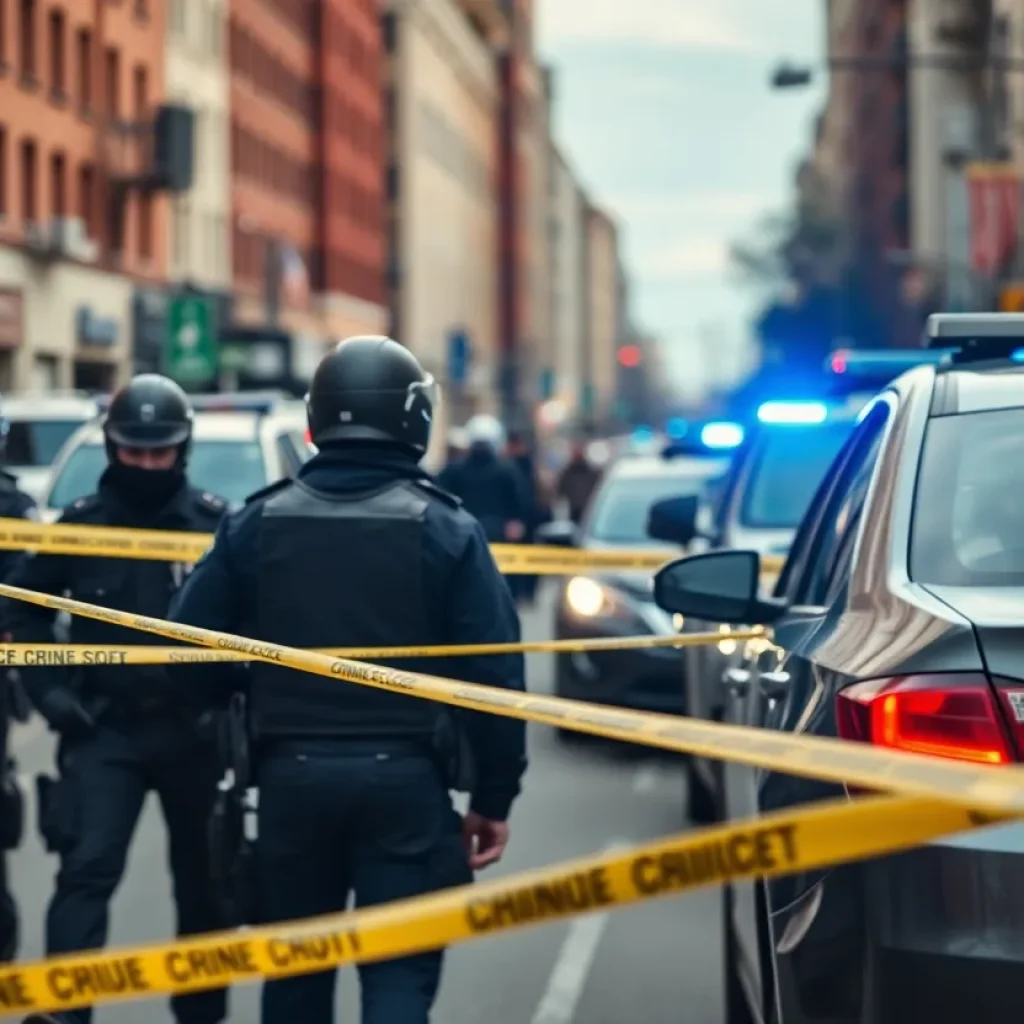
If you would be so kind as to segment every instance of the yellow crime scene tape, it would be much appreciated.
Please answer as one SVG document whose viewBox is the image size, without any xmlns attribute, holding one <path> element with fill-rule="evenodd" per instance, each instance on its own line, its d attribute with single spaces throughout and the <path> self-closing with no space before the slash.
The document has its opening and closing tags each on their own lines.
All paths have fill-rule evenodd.
<svg viewBox="0 0 1024 1024">
<path fill-rule="evenodd" d="M 106 951 L 88 952 L 0 967 L 0 1015 L 61 1011 L 83 1006 L 189 992 L 256 980 L 305 974 L 348 964 L 398 957 L 596 911 L 669 896 L 735 879 L 782 875 L 904 850 L 938 837 L 1002 821 L 1005 816 L 981 816 L 964 808 L 914 798 L 885 796 L 823 802 L 806 809 L 768 814 L 757 820 L 704 829 L 639 846 L 628 852 L 587 857 L 547 868 L 355 912 Z"/>
<path fill-rule="evenodd" d="M 49 554 L 173 561 L 193 563 L 199 560 L 212 543 L 212 535 L 186 532 L 132 529 L 57 523 L 43 524 L 17 519 L 0 518 L 0 550 L 22 550 Z M 492 544 L 491 549 L 500 572 L 512 575 L 563 575 L 579 571 L 654 571 L 673 559 L 674 555 L 661 551 L 626 551 L 564 548 L 540 545 Z M 763 561 L 764 572 L 778 571 L 783 560 L 776 558 Z"/>
<path fill-rule="evenodd" d="M 520 653 L 594 653 L 644 649 L 683 648 L 721 642 L 762 638 L 767 636 L 762 628 L 727 634 L 707 633 L 632 636 L 484 644 L 348 648 L 317 648 L 317 653 L 358 660 L 457 657 Z M 0 667 L 81 666 L 110 665 L 160 665 L 189 663 L 248 662 L 250 658 L 241 652 L 190 647 L 168 647 L 137 645 L 33 644 L 0 644 Z"/>
<path fill-rule="evenodd" d="M 786 874 L 911 848 L 936 837 L 1024 816 L 1024 773 L 1014 768 L 985 767 L 819 737 L 783 734 L 599 706 L 553 697 L 525 694 L 398 670 L 137 615 L 0 584 L 0 595 L 316 674 L 471 709 L 555 725 L 586 733 L 880 790 L 899 790 L 908 795 L 828 802 L 647 844 L 629 853 L 595 857 L 494 882 L 362 911 L 282 925 L 173 941 L 139 948 L 93 952 L 16 965 L 0 970 L 0 1012 L 60 1009 L 171 992 L 192 991 L 265 976 L 282 977 L 365 960 L 385 959 L 603 908 L 665 896 L 734 878 Z"/>
</svg>

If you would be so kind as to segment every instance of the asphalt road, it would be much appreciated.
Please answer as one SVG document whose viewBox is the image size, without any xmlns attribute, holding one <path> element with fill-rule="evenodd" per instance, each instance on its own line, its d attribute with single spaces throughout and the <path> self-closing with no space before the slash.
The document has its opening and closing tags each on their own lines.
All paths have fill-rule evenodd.
<svg viewBox="0 0 1024 1024">
<path fill-rule="evenodd" d="M 704 891 L 689 896 L 499 936 L 455 948 L 450 953 L 434 1019 L 445 1024 L 613 1024 L 640 1017 L 648 1024 L 722 1024 L 718 891 Z M 533 726 L 530 735 L 531 764 L 524 793 L 513 813 L 511 845 L 496 875 L 654 838 L 682 828 L 683 780 L 677 764 L 640 751 L 628 751 L 589 741 L 564 743 L 546 726 Z M 135 839 L 128 870 L 113 907 L 111 943 L 120 946 L 162 939 L 174 933 L 163 827 L 156 804 L 149 802 Z M 42 956 L 42 922 L 57 863 L 37 843 L 31 807 L 31 833 L 12 859 L 12 880 L 20 903 L 23 925 L 22 957 Z M 15 750 L 21 771 L 28 777 L 51 766 L 52 745 L 47 734 L 31 723 L 15 735 Z M 100 1024 L 161 1024 L 172 1020 L 165 1002 L 102 1007 L 93 1018 Z M 231 1024 L 258 1024 L 258 985 L 249 985 L 233 991 Z M 339 982 L 338 1023 L 359 1021 L 355 973 L 346 969 Z M 536 609 L 524 614 L 524 635 L 530 640 L 550 636 L 550 603 L 543 596 Z M 551 656 L 537 655 L 530 658 L 529 686 L 535 691 L 549 690 L 552 676 Z"/>
</svg>

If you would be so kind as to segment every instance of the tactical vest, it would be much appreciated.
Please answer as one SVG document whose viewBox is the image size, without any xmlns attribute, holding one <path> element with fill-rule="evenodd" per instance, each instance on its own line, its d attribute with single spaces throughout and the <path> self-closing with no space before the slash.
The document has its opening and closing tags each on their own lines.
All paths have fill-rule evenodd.
<svg viewBox="0 0 1024 1024">
<path fill-rule="evenodd" d="M 442 626 L 440 608 L 430 608 L 423 573 L 423 542 L 429 498 L 408 481 L 389 482 L 385 487 L 346 495 L 325 494 L 298 480 L 269 499 L 262 508 L 259 560 L 258 637 L 269 641 L 301 648 L 425 645 L 436 642 Z M 432 737 L 442 726 L 444 709 L 436 703 L 260 662 L 252 666 L 251 703 L 252 726 L 255 737 Z M 402 668 L 417 667 L 407 661 L 379 662 Z"/>
</svg>

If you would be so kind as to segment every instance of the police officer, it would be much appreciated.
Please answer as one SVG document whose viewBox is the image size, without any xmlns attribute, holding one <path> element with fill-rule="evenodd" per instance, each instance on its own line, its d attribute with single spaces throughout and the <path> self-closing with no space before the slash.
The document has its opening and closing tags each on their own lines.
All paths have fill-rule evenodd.
<svg viewBox="0 0 1024 1024">
<path fill-rule="evenodd" d="M 9 730 L 12 720 L 26 721 L 29 713 L 15 669 L 0 675 L 0 961 L 9 961 L 15 957 L 18 941 L 18 917 L 16 903 L 8 888 L 6 852 L 20 845 L 23 819 L 23 799 L 17 779 L 16 765 L 8 755 Z M 35 500 L 18 488 L 16 476 L 0 468 L 0 518 L 40 520 Z M 23 556 L 17 550 L 0 551 L 0 579 L 6 580 Z M 0 459 L 6 454 L 6 444 L 9 431 L 9 420 L 0 416 Z M 10 639 L 5 631 L 4 640 Z"/>
<path fill-rule="evenodd" d="M 39 825 L 48 849 L 60 855 L 60 868 L 45 924 L 48 955 L 103 947 L 107 938 L 109 902 L 121 879 L 131 839 L 148 790 L 158 792 L 169 833 L 169 854 L 180 935 L 215 930 L 220 924 L 211 895 L 206 830 L 217 779 L 217 761 L 210 744 L 201 737 L 197 722 L 206 709 L 187 701 L 162 666 L 87 666 L 80 668 L 50 667 L 25 670 L 25 684 L 34 705 L 58 737 L 58 779 L 39 778 Z M 172 380 L 148 373 L 137 377 L 113 396 L 103 427 L 108 462 L 96 493 L 75 502 L 63 512 L 61 523 L 213 533 L 227 507 L 221 498 L 192 489 L 185 474 L 192 435 L 192 412 L 186 395 Z M 57 595 L 66 592 L 85 601 L 145 615 L 164 616 L 185 572 L 183 565 L 161 561 L 39 554 L 25 559 L 12 575 L 13 585 Z M 215 1024 L 227 1016 L 224 989 L 174 998 L 171 1005 L 179 1024 Z M 69 630 L 72 644 L 151 644 L 150 635 L 90 619 L 74 617 Z M 53 641 L 54 612 L 26 603 L 15 603 L 9 619 L 15 641 L 32 643 Z M 87 1024 L 92 1011 L 81 1008 L 60 1019 Z"/>
<path fill-rule="evenodd" d="M 479 524 L 419 467 L 431 432 L 433 381 L 409 351 L 383 336 L 346 339 L 320 362 L 307 397 L 309 426 L 319 452 L 297 474 L 252 496 L 243 510 L 230 516 L 172 606 L 177 621 L 299 647 L 458 644 L 518 641 L 518 615 Z M 471 881 L 473 870 L 498 861 L 509 838 L 507 819 L 525 767 L 525 726 L 519 721 L 480 714 L 457 717 L 445 705 L 254 662 L 248 687 L 260 801 L 256 858 L 261 921 L 274 922 L 345 910 L 351 891 L 358 906 L 381 903 Z M 361 966 L 363 1024 L 426 1024 L 441 979 L 441 951 Z M 334 971 L 268 981 L 263 992 L 262 1024 L 328 1024 L 333 1018 Z M 510 655 L 393 661 L 389 664 L 517 690 L 525 688 L 522 655 Z M 471 809 L 462 820 L 452 807 L 450 788 L 469 789 Z M 466 739 L 475 767 L 472 785 L 458 767 L 460 738 Z"/>
</svg>

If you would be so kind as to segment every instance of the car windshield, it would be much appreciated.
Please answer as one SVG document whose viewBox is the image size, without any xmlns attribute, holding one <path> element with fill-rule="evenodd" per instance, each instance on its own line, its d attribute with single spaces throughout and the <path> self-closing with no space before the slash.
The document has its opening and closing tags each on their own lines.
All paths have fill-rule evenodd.
<svg viewBox="0 0 1024 1024">
<path fill-rule="evenodd" d="M 587 538 L 600 543 L 617 544 L 651 543 L 647 531 L 647 520 L 651 505 L 662 499 L 700 492 L 703 478 L 672 475 L 653 478 L 638 478 L 634 477 L 613 479 L 605 483 L 597 493 L 586 534 Z"/>
<path fill-rule="evenodd" d="M 60 448 L 76 429 L 84 423 L 85 419 L 54 419 L 50 420 L 23 420 L 10 422 L 6 445 L 5 458 L 8 465 L 18 467 L 46 467 L 53 462 Z"/>
<path fill-rule="evenodd" d="M 744 527 L 766 529 L 795 529 L 799 524 L 824 475 L 854 427 L 853 421 L 808 428 L 796 426 L 765 430 L 755 454 L 748 485 L 745 490 L 740 511 L 740 522 Z"/>
<path fill-rule="evenodd" d="M 241 506 L 247 497 L 267 484 L 266 469 L 259 444 L 249 441 L 199 441 L 194 442 L 189 458 L 189 480 L 194 487 L 222 496 L 233 506 Z M 70 456 L 54 482 L 47 504 L 52 508 L 64 508 L 80 498 L 96 491 L 99 479 L 108 462 L 103 445 L 89 444 L 78 447 Z"/>
<path fill-rule="evenodd" d="M 962 586 L 1024 586 L 1024 422 L 1024 409 L 1007 409 L 934 418 L 928 425 L 915 499 L 911 538 L 910 575 L 913 580 L 928 584 Z"/>
</svg>

